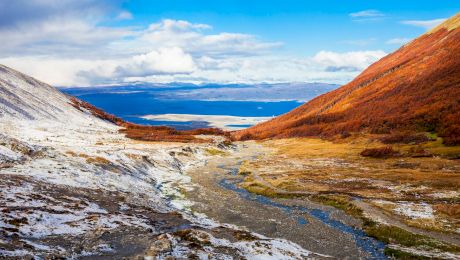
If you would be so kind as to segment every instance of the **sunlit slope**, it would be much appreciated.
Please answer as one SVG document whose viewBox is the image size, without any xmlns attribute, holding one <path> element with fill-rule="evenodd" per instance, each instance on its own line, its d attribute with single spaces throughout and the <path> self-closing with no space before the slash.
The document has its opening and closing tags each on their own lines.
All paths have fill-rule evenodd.
<svg viewBox="0 0 460 260">
<path fill-rule="evenodd" d="M 373 64 L 351 82 L 335 90 L 320 96 L 288 113 L 245 130 L 233 133 L 236 139 L 256 139 L 309 136 L 330 136 L 350 132 L 367 131 L 375 133 L 386 133 L 397 130 L 434 131 L 445 137 L 446 143 L 460 143 L 460 12 L 442 24 Z"/>
</svg>

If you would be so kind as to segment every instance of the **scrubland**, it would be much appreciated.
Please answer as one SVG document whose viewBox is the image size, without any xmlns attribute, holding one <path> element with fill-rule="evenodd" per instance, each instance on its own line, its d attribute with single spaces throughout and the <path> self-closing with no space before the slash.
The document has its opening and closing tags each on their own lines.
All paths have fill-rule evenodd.
<svg viewBox="0 0 460 260">
<path fill-rule="evenodd" d="M 444 146 L 443 140 L 435 135 L 427 133 L 426 139 L 419 137 L 407 142 L 400 138 L 395 142 L 389 137 L 382 139 L 382 135 L 355 135 L 333 141 L 311 138 L 299 138 L 259 141 L 269 152 L 252 160 L 245 161 L 240 168 L 240 174 L 245 177 L 241 186 L 252 192 L 272 197 L 297 197 L 304 198 L 339 208 L 363 221 L 363 228 L 368 234 L 388 243 L 386 253 L 398 257 L 424 257 L 457 258 L 460 251 L 460 162 L 460 146 Z"/>
</svg>

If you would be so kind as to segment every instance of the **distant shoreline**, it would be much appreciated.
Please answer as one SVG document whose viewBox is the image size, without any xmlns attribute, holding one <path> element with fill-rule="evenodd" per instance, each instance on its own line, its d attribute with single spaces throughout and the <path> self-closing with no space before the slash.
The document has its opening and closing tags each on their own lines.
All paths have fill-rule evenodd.
<svg viewBox="0 0 460 260">
<path fill-rule="evenodd" d="M 245 117 L 222 115 L 208 115 L 186 114 L 161 114 L 159 115 L 149 115 L 141 116 L 140 118 L 148 120 L 157 121 L 180 122 L 207 122 L 210 127 L 216 127 L 225 130 L 237 130 L 245 128 L 271 119 L 273 117 Z"/>
</svg>

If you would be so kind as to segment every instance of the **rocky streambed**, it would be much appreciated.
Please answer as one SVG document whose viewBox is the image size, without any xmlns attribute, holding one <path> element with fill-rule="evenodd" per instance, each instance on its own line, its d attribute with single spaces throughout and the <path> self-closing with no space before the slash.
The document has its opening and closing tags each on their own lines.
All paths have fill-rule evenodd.
<svg viewBox="0 0 460 260">
<path fill-rule="evenodd" d="M 263 155 L 264 148 L 254 143 L 247 143 L 238 145 L 236 151 L 228 153 L 224 156 L 214 157 L 207 160 L 205 165 L 188 172 L 196 186 L 193 190 L 187 193 L 187 198 L 194 201 L 193 210 L 204 214 L 220 222 L 233 224 L 264 235 L 270 237 L 279 237 L 296 243 L 306 249 L 318 253 L 318 258 L 327 257 L 339 258 L 386 259 L 383 243 L 367 236 L 360 228 L 360 223 L 343 212 L 334 208 L 322 205 L 303 199 L 276 199 L 250 193 L 238 185 L 242 180 L 244 176 L 238 174 L 241 162 L 254 157 Z"/>
</svg>

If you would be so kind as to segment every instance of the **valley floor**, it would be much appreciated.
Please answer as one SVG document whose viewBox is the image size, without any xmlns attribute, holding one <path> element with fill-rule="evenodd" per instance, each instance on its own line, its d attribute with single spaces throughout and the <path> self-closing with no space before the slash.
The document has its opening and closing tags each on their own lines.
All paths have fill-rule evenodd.
<svg viewBox="0 0 460 260">
<path fill-rule="evenodd" d="M 190 210 L 191 201 L 184 197 L 184 191 L 191 190 L 194 185 L 185 171 L 204 164 L 207 159 L 215 156 L 214 151 L 225 151 L 229 149 L 218 138 L 209 144 L 193 144 L 141 142 L 128 139 L 118 132 L 119 128 L 89 116 L 80 122 L 57 123 L 52 121 L 2 120 L 0 127 L 0 215 L 0 259 L 46 259 L 50 258 L 147 259 L 183 258 L 216 259 L 245 259 L 249 258 L 298 259 L 313 257 L 318 255 L 288 240 L 277 238 L 269 238 L 231 225 L 220 223 Z"/>
<path fill-rule="evenodd" d="M 387 243 L 386 254 L 401 257 L 433 257 L 445 259 L 458 259 L 460 255 L 460 203 L 459 199 L 460 177 L 459 147 L 445 147 L 437 140 L 417 145 L 393 145 L 393 149 L 399 151 L 398 155 L 387 158 L 370 158 L 361 156 L 360 151 L 371 148 L 381 147 L 384 145 L 373 138 L 353 137 L 341 142 L 332 142 L 316 139 L 289 139 L 265 141 L 256 143 L 244 143 L 248 147 L 257 145 L 259 153 L 253 157 L 244 159 L 238 171 L 242 180 L 239 187 L 259 195 L 286 202 L 293 200 L 316 202 L 343 210 L 361 223 L 357 226 L 371 236 Z M 422 157 L 419 152 L 414 154 L 414 147 L 424 152 Z"/>
<path fill-rule="evenodd" d="M 459 256 L 458 188 L 460 180 L 459 161 L 443 157 L 455 157 L 458 149 L 442 147 L 432 142 L 423 145 L 436 157 L 414 158 L 410 156 L 384 159 L 362 158 L 358 153 L 363 149 L 380 145 L 367 139 L 344 143 L 333 143 L 312 139 L 293 139 L 258 142 L 238 142 L 231 145 L 215 137 L 207 144 L 155 143 L 130 140 L 118 132 L 118 127 L 90 118 L 82 123 L 60 124 L 42 121 L 3 121 L 0 128 L 0 258 L 15 259 L 66 257 L 70 258 L 133 259 L 197 258 L 204 259 L 302 259 L 342 258 L 384 259 L 391 255 L 403 257 L 416 255 L 456 260 Z M 403 155 L 409 147 L 397 146 Z"/>
<path fill-rule="evenodd" d="M 214 158 L 208 159 L 205 165 L 191 170 L 189 174 L 192 178 L 192 182 L 198 186 L 186 193 L 186 197 L 194 202 L 192 209 L 197 212 L 201 212 L 214 219 L 221 222 L 234 224 L 269 237 L 280 237 L 296 243 L 303 247 L 323 255 L 316 258 L 339 258 L 384 259 L 384 244 L 368 237 L 359 228 L 361 223 L 341 210 L 302 198 L 279 198 L 253 194 L 240 187 L 240 185 L 244 178 L 239 172 L 242 163 L 247 160 L 254 160 L 259 157 L 263 157 L 266 150 L 263 146 L 250 142 L 237 144 L 236 151 L 226 153 Z"/>
</svg>

